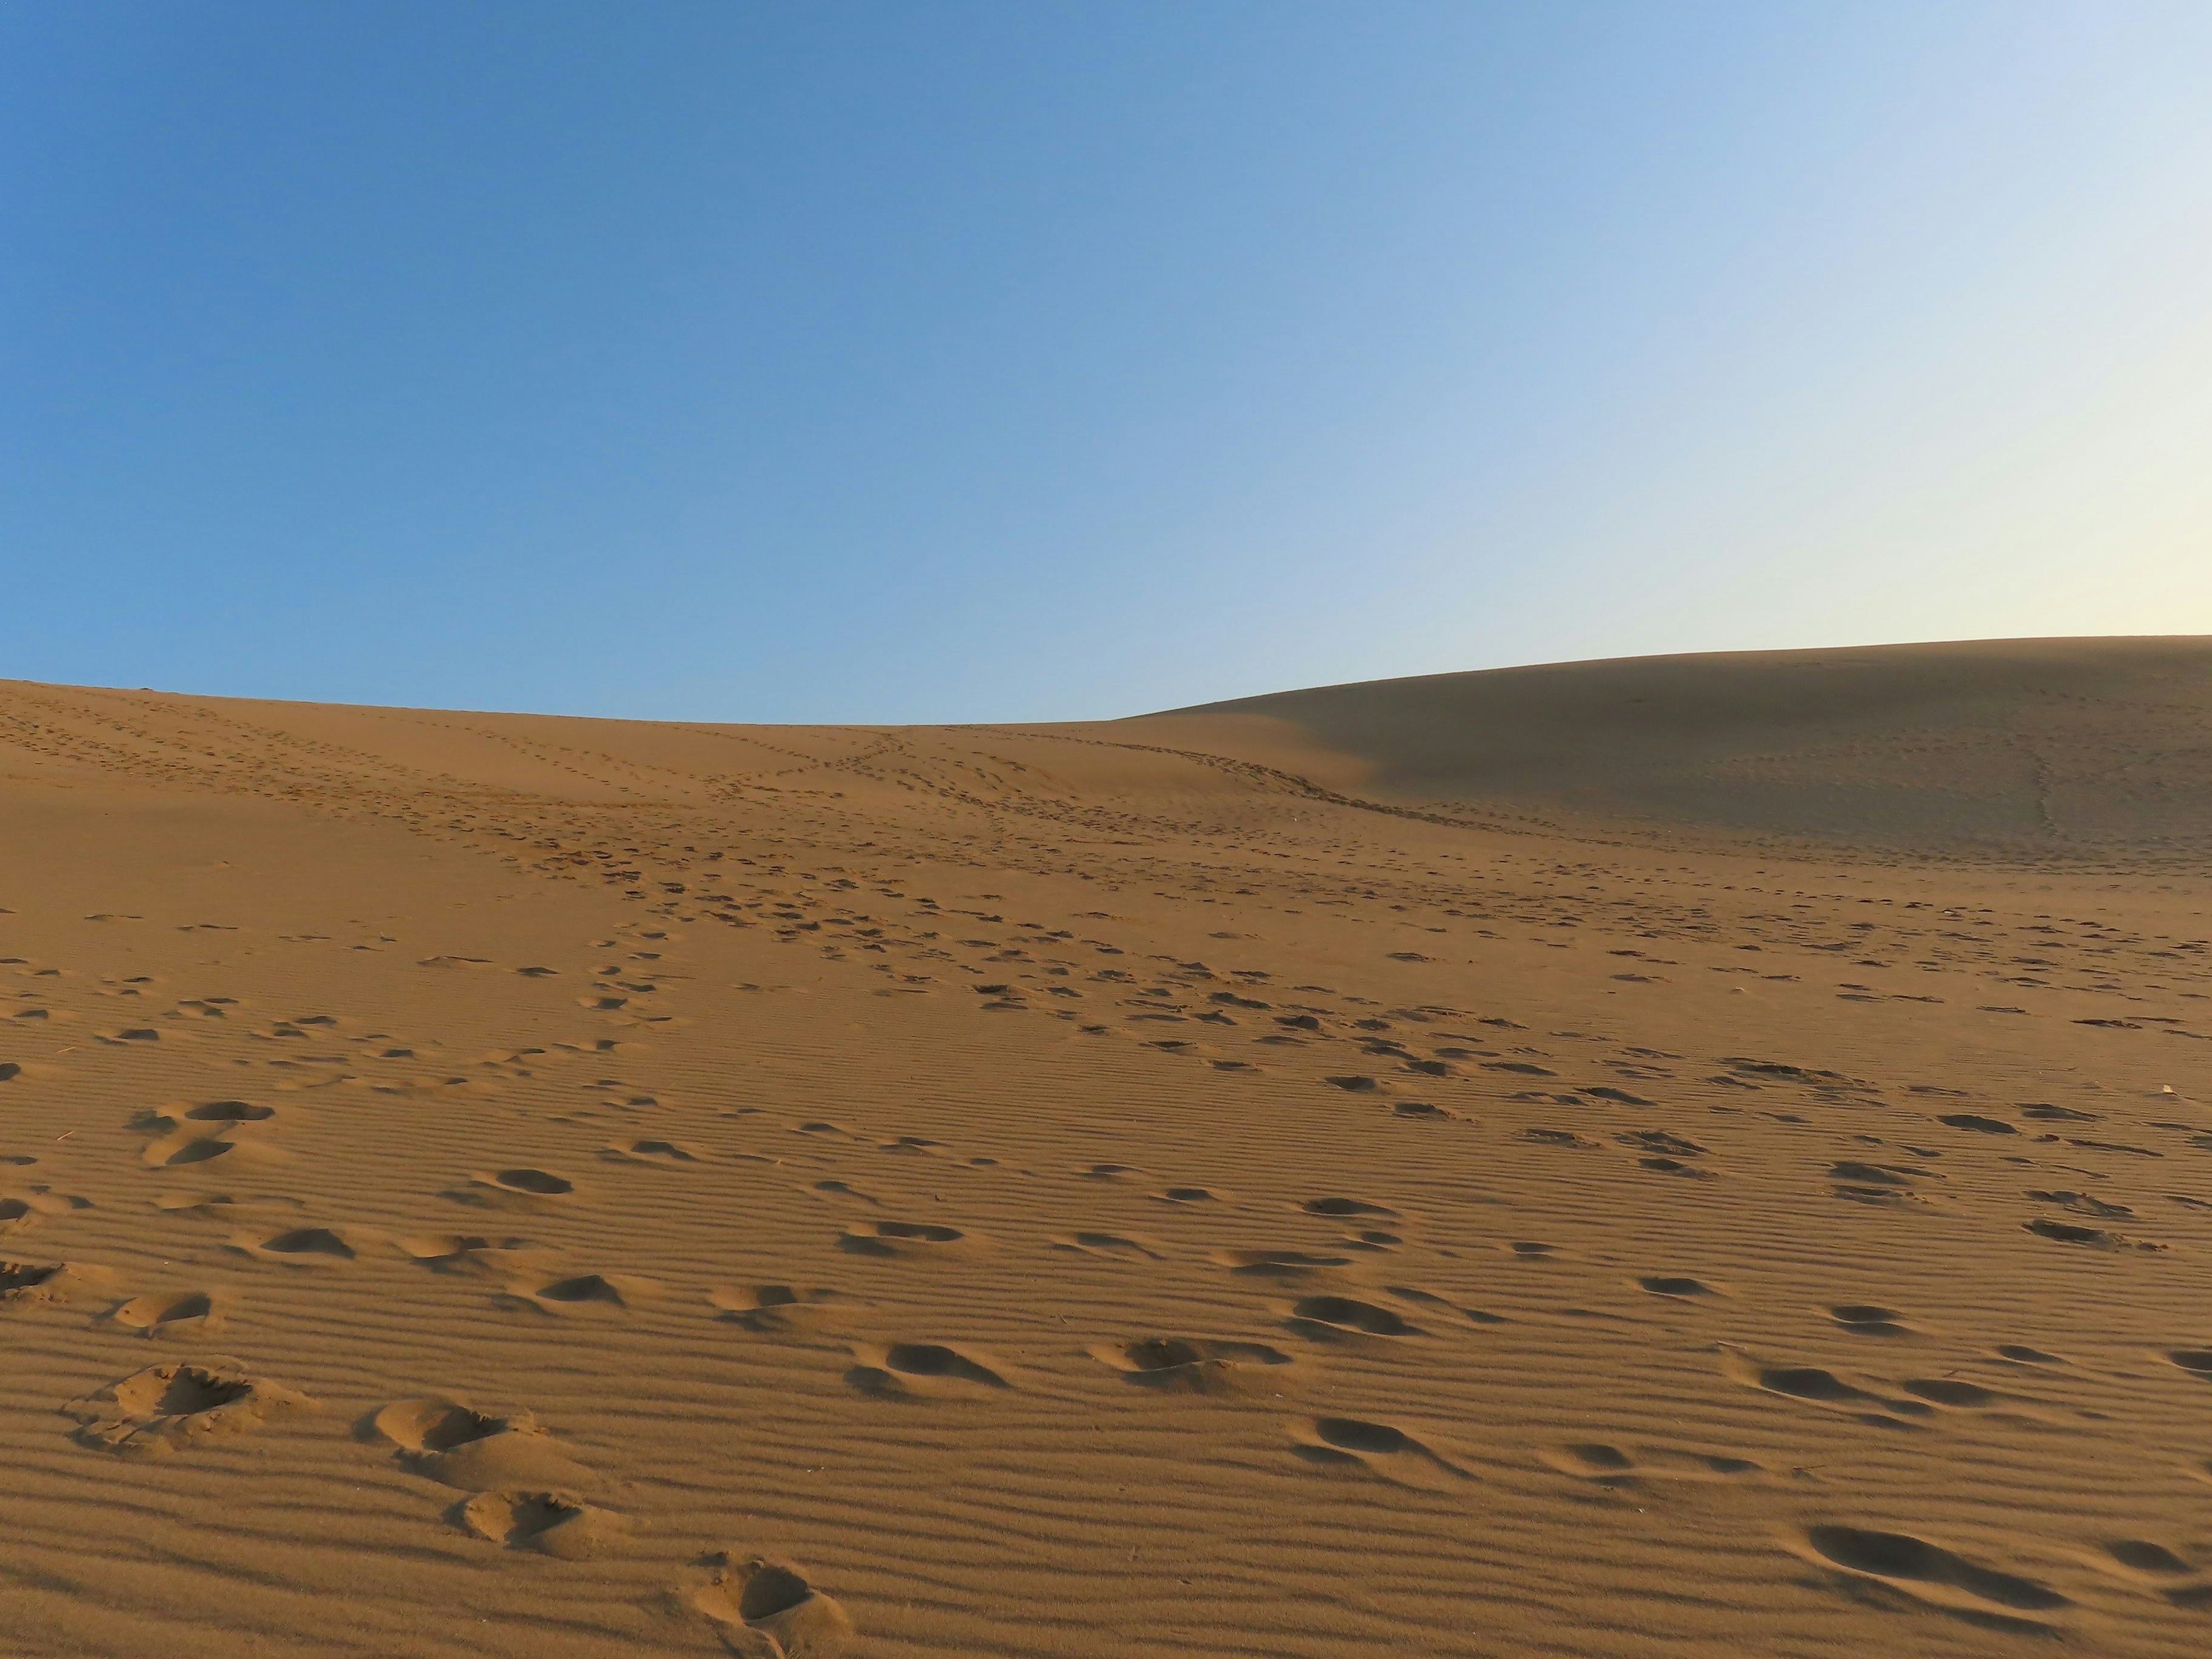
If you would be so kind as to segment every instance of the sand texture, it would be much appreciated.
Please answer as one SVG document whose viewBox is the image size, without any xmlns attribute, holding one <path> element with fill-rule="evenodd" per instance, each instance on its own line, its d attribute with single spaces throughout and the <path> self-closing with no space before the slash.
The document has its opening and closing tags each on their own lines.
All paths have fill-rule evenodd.
<svg viewBox="0 0 2212 1659">
<path fill-rule="evenodd" d="M 33 1656 L 2199 1656 L 2212 1639 L 2212 646 L 2150 641 L 1943 647 L 1585 665 L 1344 688 L 1091 726 L 768 729 L 288 705 L 0 682 L 0 1650 Z"/>
</svg>

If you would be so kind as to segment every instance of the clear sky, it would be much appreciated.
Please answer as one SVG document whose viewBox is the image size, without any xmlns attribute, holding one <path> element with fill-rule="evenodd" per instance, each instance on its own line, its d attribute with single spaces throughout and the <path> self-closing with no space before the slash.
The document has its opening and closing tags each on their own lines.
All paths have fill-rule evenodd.
<svg viewBox="0 0 2212 1659">
<path fill-rule="evenodd" d="M 200 3 L 0 0 L 0 675 L 312 700 L 722 720 L 884 721 L 1097 717 L 1307 684 L 1544 660 L 1653 653 L 2048 634 L 2212 632 L 2212 4 L 2018 0 L 1049 3 Z"/>
</svg>

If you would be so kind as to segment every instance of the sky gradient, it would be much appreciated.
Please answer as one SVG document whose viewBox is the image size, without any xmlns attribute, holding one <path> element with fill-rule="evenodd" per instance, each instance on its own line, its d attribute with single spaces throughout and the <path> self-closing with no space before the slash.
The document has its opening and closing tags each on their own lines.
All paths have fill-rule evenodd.
<svg viewBox="0 0 2212 1659">
<path fill-rule="evenodd" d="M 2190 3 L 1202 4 L 28 4 L 0 3 L 0 675 L 254 696 L 701 720 L 903 721 L 1101 717 L 1316 684 L 1582 657 L 2048 634 L 2212 633 L 2212 7 Z"/>
</svg>

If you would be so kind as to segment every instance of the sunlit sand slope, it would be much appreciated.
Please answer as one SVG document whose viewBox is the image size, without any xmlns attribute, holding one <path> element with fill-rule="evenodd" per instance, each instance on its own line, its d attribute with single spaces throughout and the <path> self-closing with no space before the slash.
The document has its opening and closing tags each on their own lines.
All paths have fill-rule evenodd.
<svg viewBox="0 0 2212 1659">
<path fill-rule="evenodd" d="M 1617 689 L 1736 669 L 1620 664 L 1524 672 L 1517 718 L 1480 676 L 1299 695 L 1245 709 L 1066 727 L 754 729 L 313 707 L 0 684 L 0 1650 L 12 1656 L 2197 1656 L 2212 1636 L 2211 925 L 2187 802 L 2204 776 L 2197 647 L 2124 641 L 2006 668 L 2026 647 L 1856 653 L 1856 702 L 1710 690 L 1632 742 Z M 2105 751 L 2106 793 L 1968 771 L 2003 748 L 2005 720 L 2067 780 Z"/>
</svg>

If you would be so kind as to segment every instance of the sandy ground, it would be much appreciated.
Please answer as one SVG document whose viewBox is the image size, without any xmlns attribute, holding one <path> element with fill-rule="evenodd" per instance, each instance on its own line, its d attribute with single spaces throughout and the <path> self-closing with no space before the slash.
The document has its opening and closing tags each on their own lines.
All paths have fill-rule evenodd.
<svg viewBox="0 0 2212 1659">
<path fill-rule="evenodd" d="M 322 708 L 0 684 L 0 1649 L 9 1655 L 1328 1656 L 2199 1655 L 2212 1645 L 2212 1046 L 2207 877 L 2188 803 L 2211 748 L 2202 647 L 2111 651 L 2096 686 L 1997 677 L 1982 696 L 1774 717 L 1778 659 L 1745 659 L 1733 696 L 1763 716 L 1716 736 L 1709 708 L 1623 751 L 1574 671 L 1547 671 L 1598 715 L 1522 685 L 1483 720 L 1546 722 L 1584 769 L 1404 760 L 1393 733 L 1474 729 L 1450 699 L 1399 687 L 1394 720 L 1278 702 L 1078 728 L 750 729 Z M 2071 804 L 2099 765 L 2130 810 Z"/>
</svg>

